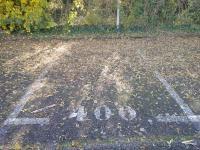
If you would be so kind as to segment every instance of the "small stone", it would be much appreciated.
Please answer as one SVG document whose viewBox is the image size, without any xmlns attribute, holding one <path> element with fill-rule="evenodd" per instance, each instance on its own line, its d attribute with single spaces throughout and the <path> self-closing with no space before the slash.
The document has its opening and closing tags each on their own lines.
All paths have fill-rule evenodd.
<svg viewBox="0 0 200 150">
<path fill-rule="evenodd" d="M 117 102 L 113 103 L 116 105 L 114 106 L 118 106 L 118 103 Z"/>
<path fill-rule="evenodd" d="M 93 130 L 96 132 L 99 130 L 97 129 Z"/>
<path fill-rule="evenodd" d="M 154 122 L 150 119 L 148 119 L 149 124 L 152 125 L 153 123 Z"/>
<path fill-rule="evenodd" d="M 165 113 L 166 116 L 170 116 L 170 114 L 169 113 Z"/>
<path fill-rule="evenodd" d="M 163 98 L 159 97 L 156 99 L 160 100 Z"/>
<path fill-rule="evenodd" d="M 66 120 L 67 118 L 68 117 L 64 117 L 63 120 Z"/>
<path fill-rule="evenodd" d="M 146 130 L 144 128 L 140 128 L 140 132 L 145 132 L 146 134 Z"/>
</svg>

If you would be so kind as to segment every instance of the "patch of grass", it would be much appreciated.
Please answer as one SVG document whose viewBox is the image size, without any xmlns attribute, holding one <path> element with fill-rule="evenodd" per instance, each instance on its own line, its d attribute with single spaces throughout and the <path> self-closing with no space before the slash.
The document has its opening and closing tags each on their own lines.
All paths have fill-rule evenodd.
<svg viewBox="0 0 200 150">
<path fill-rule="evenodd" d="M 11 35 L 17 37 L 24 36 L 28 38 L 39 39 L 53 39 L 51 38 L 68 39 L 91 38 L 112 38 L 131 37 L 135 37 L 133 38 L 140 37 L 152 37 L 168 33 L 171 35 L 172 34 L 177 35 L 184 34 L 182 35 L 189 34 L 194 34 L 199 36 L 200 32 L 200 25 L 171 25 L 163 24 L 165 25 L 154 26 L 150 25 L 140 26 L 134 26 L 127 28 L 121 26 L 120 30 L 118 31 L 115 26 L 111 25 L 89 25 L 91 26 L 86 25 L 78 26 L 74 26 L 70 28 L 66 28 L 66 26 L 59 26 L 49 29 L 45 29 L 37 31 L 33 31 L 32 33 L 27 33 L 20 31 L 15 32 Z M 3 35 L 0 35 L 1 36 L 3 37 Z"/>
<path fill-rule="evenodd" d="M 106 145 L 125 144 L 132 144 L 137 143 L 141 145 L 149 145 L 149 146 L 153 144 L 156 145 L 162 144 L 167 145 L 171 145 L 171 144 L 180 142 L 185 141 L 189 141 L 194 139 L 198 139 L 200 138 L 199 135 L 194 135 L 196 136 L 178 136 L 180 137 L 174 136 L 159 136 L 141 137 L 129 137 L 121 139 L 117 138 L 118 139 L 112 138 L 107 139 L 101 140 L 103 139 L 92 140 L 82 139 L 76 140 L 64 141 L 55 145 L 56 149 L 84 149 L 84 147 L 89 146 L 93 146 L 98 145 L 98 146 L 102 145 Z M 21 146 L 25 149 L 45 149 L 45 147 L 49 144 L 44 143 L 30 144 L 23 143 Z M 12 144 L 7 147 L 13 149 L 16 145 L 14 144 L 13 146 Z M 0 145 L 0 149 L 6 148 L 5 147 L 4 145 Z"/>
<path fill-rule="evenodd" d="M 100 144 L 109 145 L 119 143 L 127 144 L 137 142 L 142 144 L 147 143 L 157 144 L 160 143 L 171 143 L 171 144 L 176 142 L 185 141 L 193 140 L 194 138 L 198 138 L 198 135 L 194 136 L 187 135 L 189 136 L 160 136 L 142 137 L 129 137 L 121 139 L 116 139 L 112 138 L 101 140 L 103 139 L 91 140 L 83 139 L 75 140 L 59 143 L 59 148 L 63 149 L 64 148 L 84 148 L 84 146 L 93 145 L 102 145 Z"/>
<path fill-rule="evenodd" d="M 167 24 L 160 26 L 160 29 L 166 31 L 175 32 L 179 32 L 194 33 L 200 33 L 200 25 L 182 24 L 184 25 L 165 25 Z"/>
</svg>

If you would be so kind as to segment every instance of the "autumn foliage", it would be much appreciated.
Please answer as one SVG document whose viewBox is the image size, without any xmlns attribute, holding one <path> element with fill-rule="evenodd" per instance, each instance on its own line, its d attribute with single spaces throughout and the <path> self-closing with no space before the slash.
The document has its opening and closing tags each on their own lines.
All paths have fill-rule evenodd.
<svg viewBox="0 0 200 150">
<path fill-rule="evenodd" d="M 10 31 L 19 30 L 25 30 L 26 32 L 30 32 L 30 31 L 44 28 L 48 28 L 52 27 L 56 25 L 53 21 L 49 13 L 47 12 L 48 4 L 47 0 L 0 0 L 0 25 L 2 29 Z"/>
<path fill-rule="evenodd" d="M 117 0 L 0 0 L 0 28 L 1 28 L 10 32 L 17 30 L 20 30 L 28 32 L 35 31 L 33 30 L 47 29 L 58 26 L 64 26 L 68 29 L 73 26 L 100 26 L 104 25 L 115 26 L 116 18 L 116 4 Z M 134 26 L 157 26 L 165 24 L 170 25 L 175 25 L 190 24 L 200 25 L 200 0 L 120 0 L 120 23 L 122 27 L 126 28 L 130 28 Z"/>
</svg>

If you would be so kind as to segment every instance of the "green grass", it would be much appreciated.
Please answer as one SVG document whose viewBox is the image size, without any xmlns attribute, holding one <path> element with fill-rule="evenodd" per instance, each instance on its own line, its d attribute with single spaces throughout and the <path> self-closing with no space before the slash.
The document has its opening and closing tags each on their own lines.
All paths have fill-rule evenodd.
<svg viewBox="0 0 200 150">
<path fill-rule="evenodd" d="M 64 26 L 57 26 L 57 27 L 46 30 L 35 31 L 31 33 L 25 33 L 21 31 L 14 32 L 12 35 L 16 37 L 19 36 L 26 36 L 30 38 L 37 39 L 61 38 L 62 39 L 93 38 L 110 38 L 131 37 L 152 37 L 156 36 L 161 35 L 168 33 L 176 35 L 183 35 L 187 34 L 200 36 L 200 25 L 169 25 L 163 24 L 165 25 L 160 25 L 156 27 L 151 25 L 141 26 L 135 26 L 128 28 L 121 27 L 119 31 L 117 31 L 115 26 L 108 25 L 104 25 L 94 26 L 95 25 L 87 26 L 88 25 L 80 26 L 74 26 L 69 29 Z M 1 38 L 5 35 L 0 34 L 0 38 Z"/>
<path fill-rule="evenodd" d="M 142 144 L 147 143 L 152 143 L 156 144 L 161 143 L 167 144 L 171 142 L 171 144 L 177 142 L 183 141 L 187 141 L 195 139 L 199 139 L 199 135 L 191 136 L 187 135 L 189 136 L 158 136 L 140 137 L 129 137 L 121 139 L 117 139 L 111 138 L 103 140 L 88 140 L 84 139 L 80 140 L 64 141 L 61 143 L 59 143 L 59 146 L 63 148 L 70 148 L 74 147 L 78 148 L 82 148 L 86 145 L 99 144 L 116 144 L 116 141 L 120 141 L 118 142 L 126 144 L 137 142 L 138 142 Z"/>
<path fill-rule="evenodd" d="M 200 138 L 199 135 L 196 135 L 192 136 L 158 136 L 140 137 L 128 137 L 120 139 L 118 138 L 101 139 L 91 140 L 86 139 L 72 140 L 63 141 L 56 144 L 57 149 L 67 149 L 71 148 L 82 149 L 86 146 L 91 145 L 110 145 L 118 143 L 128 144 L 135 143 L 140 143 L 141 145 L 146 144 L 154 144 L 156 145 L 161 143 L 167 146 L 167 145 L 179 142 L 192 140 L 194 139 L 198 139 Z M 20 146 L 22 146 L 27 149 L 33 148 L 35 147 L 40 148 L 45 147 L 46 143 L 31 144 L 27 143 L 28 144 L 24 143 Z M 10 147 L 14 147 L 14 144 L 13 146 Z M 0 147 L 1 149 L 1 145 Z"/>
<path fill-rule="evenodd" d="M 160 28 L 161 30 L 173 32 L 178 32 L 193 33 L 199 33 L 200 35 L 200 25 L 182 24 L 184 25 L 162 25 Z"/>
<path fill-rule="evenodd" d="M 185 33 L 196 34 L 200 34 L 200 25 L 183 25 L 177 26 L 179 25 L 174 26 L 166 25 L 160 25 L 159 27 L 147 26 L 134 26 L 127 29 L 122 27 L 121 26 L 120 31 L 117 31 L 115 26 L 104 25 L 101 26 L 75 26 L 71 28 L 68 30 L 64 27 L 61 26 L 50 30 L 43 30 L 35 32 L 33 32 L 31 36 L 34 38 L 34 37 L 38 38 L 53 37 L 64 38 L 68 39 L 75 38 L 91 38 L 96 37 L 94 38 L 103 37 L 112 37 L 119 37 L 123 36 L 132 37 L 147 37 L 156 36 L 164 33 L 162 31 L 176 34 Z"/>
</svg>

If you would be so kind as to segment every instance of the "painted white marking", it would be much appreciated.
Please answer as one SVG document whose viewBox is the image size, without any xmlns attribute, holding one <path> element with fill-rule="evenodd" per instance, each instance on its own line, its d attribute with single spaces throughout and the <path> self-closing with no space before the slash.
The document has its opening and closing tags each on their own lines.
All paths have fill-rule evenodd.
<svg viewBox="0 0 200 150">
<path fill-rule="evenodd" d="M 53 64 L 55 64 L 60 58 L 64 53 L 68 55 L 72 55 L 71 54 L 69 50 L 71 48 L 72 44 L 67 45 L 63 45 L 63 43 L 61 43 L 61 46 L 54 48 L 54 52 L 50 58 L 48 57 L 47 56 L 42 64 L 47 65 L 47 66 L 44 70 L 34 82 L 28 87 L 26 92 L 25 95 L 20 98 L 19 102 L 12 113 L 8 116 L 8 118 L 4 121 L 4 125 L 12 124 L 16 125 L 33 124 L 41 124 L 41 125 L 50 123 L 49 122 L 49 118 L 16 118 L 19 114 L 26 104 L 34 94 L 34 92 L 39 90 L 40 89 L 44 86 L 44 81 L 43 83 L 46 74 L 48 73 L 48 70 L 52 68 Z"/>
<path fill-rule="evenodd" d="M 35 124 L 41 124 L 39 125 L 49 124 L 49 118 L 8 118 L 4 123 L 4 125 L 23 125 L 32 124 L 30 125 Z"/>
<path fill-rule="evenodd" d="M 183 111 L 187 117 L 189 121 L 191 121 L 197 130 L 200 131 L 200 118 L 194 114 L 190 108 L 185 102 L 184 104 L 184 100 L 180 98 L 180 97 L 170 85 L 159 73 L 160 72 L 155 71 L 155 76 L 162 82 L 166 89 L 173 98 L 177 103 Z M 196 116 L 196 120 L 194 123 L 194 117 Z M 196 124 L 197 123 L 199 124 Z"/>
<path fill-rule="evenodd" d="M 192 119 L 192 123 L 193 122 L 199 123 L 200 117 L 200 115 L 190 116 L 189 116 L 191 120 L 188 119 L 188 116 L 174 116 L 176 115 L 169 116 L 165 116 L 159 115 L 155 118 L 160 122 L 167 122 L 165 123 L 170 122 L 175 122 L 179 123 L 177 122 L 189 123 Z"/>
<path fill-rule="evenodd" d="M 96 119 L 101 120 L 108 120 L 111 116 L 112 114 L 110 109 L 108 109 L 110 108 L 105 105 L 103 105 L 98 107 L 94 110 L 94 114 L 96 118 Z M 105 113 L 105 119 L 101 119 L 101 112 L 100 112 L 102 107 L 103 109 L 104 107 Z"/>
<path fill-rule="evenodd" d="M 24 96 L 21 97 L 19 102 L 12 113 L 10 114 L 6 120 L 5 119 L 4 125 L 12 124 L 12 123 L 16 125 L 19 125 L 20 123 L 20 119 L 22 118 L 17 118 L 18 115 L 23 108 L 26 104 L 31 98 L 34 94 L 34 92 L 38 91 L 40 89 L 45 85 L 44 81 L 44 77 L 47 73 L 47 72 L 46 68 L 35 81 L 28 87 L 26 92 Z M 26 124 L 24 123 L 31 124 L 30 120 L 31 122 L 32 120 L 34 125 L 37 122 L 40 124 L 40 123 L 44 124 L 43 123 L 42 121 L 34 121 L 38 119 L 36 118 L 23 118 L 21 122 L 22 125 Z M 39 120 L 41 119 L 48 120 L 47 122 L 49 122 L 49 120 L 48 118 L 40 118 Z M 30 121 L 27 121 L 28 119 Z M 26 121 L 24 121 L 25 119 Z M 14 121 L 15 120 L 17 121 Z"/>
<path fill-rule="evenodd" d="M 24 96 L 22 96 L 19 102 L 15 108 L 15 110 L 10 114 L 8 118 L 16 118 L 25 105 L 30 99 L 33 95 L 35 91 L 37 91 L 44 86 L 44 82 L 41 82 L 43 81 L 39 78 L 40 79 L 37 79 L 34 83 L 29 86 Z"/>
<path fill-rule="evenodd" d="M 125 119 L 123 120 L 129 121 L 133 120 L 136 116 L 136 111 L 131 108 L 132 107 L 126 106 L 124 107 L 119 107 L 119 116 L 121 116 L 121 118 Z"/>
<path fill-rule="evenodd" d="M 166 89 L 172 97 L 176 100 L 177 104 L 179 104 L 179 105 L 185 114 L 189 116 L 190 115 L 194 115 L 192 111 L 188 105 L 184 103 L 183 99 L 181 99 L 177 93 L 175 91 L 168 83 L 157 71 L 155 73 L 157 78 L 162 82 Z"/>
<path fill-rule="evenodd" d="M 20 98 L 19 102 L 12 113 L 10 114 L 6 120 L 5 119 L 4 125 L 12 124 L 17 125 L 23 125 L 27 123 L 28 124 L 45 124 L 49 122 L 49 119 L 47 118 L 24 118 L 17 118 L 20 112 L 26 104 L 34 94 L 34 92 L 38 91 L 40 89 L 45 85 L 44 81 L 44 77 L 47 73 L 48 72 L 46 68 L 35 81 L 28 87 L 26 92 L 25 95 Z M 40 120 L 37 120 L 38 119 Z"/>
<path fill-rule="evenodd" d="M 47 106 L 43 108 L 33 111 L 32 112 L 32 113 L 36 113 L 47 110 L 47 109 L 52 108 L 56 106 L 56 104 L 52 104 L 52 105 Z"/>
<path fill-rule="evenodd" d="M 162 82 L 166 89 L 173 98 L 181 108 L 186 115 L 188 119 L 188 120 L 178 117 L 179 118 L 171 118 L 171 116 L 169 120 L 169 117 L 162 118 L 162 122 L 166 122 L 170 120 L 172 121 L 174 119 L 175 122 L 176 120 L 177 119 L 181 121 L 185 120 L 187 123 L 189 119 L 189 121 L 193 123 L 194 127 L 196 128 L 199 133 L 200 129 L 200 118 L 198 116 L 194 115 L 194 114 L 188 105 L 184 103 L 184 100 L 180 98 L 178 94 L 175 91 L 168 83 L 159 73 L 160 72 L 155 71 L 155 76 Z M 140 56 L 141 62 L 142 63 L 146 64 L 145 65 L 146 70 L 151 67 L 150 64 L 151 63 L 147 63 L 147 59 L 144 55 L 144 53 L 143 53 L 139 50 L 138 49 L 137 54 Z M 196 117 L 195 121 L 194 118 L 194 117 Z M 160 119 L 161 121 L 161 118 Z"/>
<path fill-rule="evenodd" d="M 88 120 L 87 117 L 87 112 L 85 112 L 84 106 L 79 106 L 74 112 L 69 115 L 69 118 L 73 118 L 76 117 L 76 120 L 81 122 L 87 120 Z"/>
</svg>

